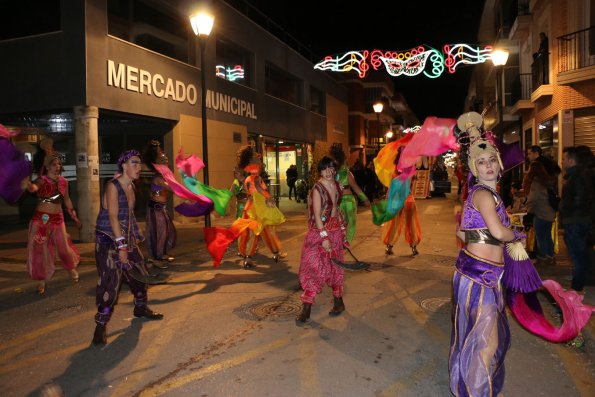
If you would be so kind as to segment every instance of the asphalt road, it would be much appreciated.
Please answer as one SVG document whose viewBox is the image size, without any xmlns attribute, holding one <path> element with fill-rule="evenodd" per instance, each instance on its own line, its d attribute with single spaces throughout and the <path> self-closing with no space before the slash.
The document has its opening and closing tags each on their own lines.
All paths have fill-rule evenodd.
<svg viewBox="0 0 595 397">
<path fill-rule="evenodd" d="M 219 267 L 214 269 L 202 244 L 198 225 L 178 225 L 180 243 L 172 253 L 177 259 L 166 272 L 172 277 L 170 283 L 149 288 L 149 306 L 166 314 L 162 321 L 148 321 L 134 318 L 132 299 L 127 287 L 123 287 L 118 305 L 108 326 L 108 344 L 102 348 L 91 347 L 95 313 L 94 288 L 96 281 L 92 244 L 81 244 L 80 283 L 74 284 L 63 269 L 57 271 L 44 296 L 38 297 L 25 269 L 25 232 L 4 233 L 0 245 L 0 396 L 38 396 L 49 383 L 60 387 L 67 396 L 202 396 L 207 397 L 250 396 L 449 396 L 448 355 L 451 328 L 450 315 L 451 274 L 458 250 L 454 240 L 454 200 L 448 197 L 417 201 L 424 236 L 415 258 L 404 242 L 396 243 L 394 256 L 385 257 L 379 229 L 372 224 L 369 209 L 361 209 L 353 252 L 359 259 L 371 263 L 371 271 L 347 272 L 345 286 L 346 312 L 338 317 L 327 316 L 333 301 L 328 287 L 315 301 L 310 323 L 300 327 L 293 321 L 300 308 L 297 274 L 302 241 L 306 230 L 305 205 L 281 202 L 289 221 L 278 229 L 289 257 L 276 263 L 263 245 L 254 269 L 245 270 L 232 249 Z M 595 366 L 589 346 L 582 349 L 549 343 L 522 330 L 510 316 L 513 343 L 506 359 L 505 396 L 595 396 Z M 559 276 L 570 273 L 562 260 Z M 215 224 L 225 224 L 229 219 L 217 219 Z"/>
</svg>

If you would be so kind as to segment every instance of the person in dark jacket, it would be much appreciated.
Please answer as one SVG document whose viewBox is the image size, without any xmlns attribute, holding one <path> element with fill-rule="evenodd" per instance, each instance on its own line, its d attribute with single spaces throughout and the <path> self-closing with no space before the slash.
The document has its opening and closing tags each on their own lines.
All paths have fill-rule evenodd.
<svg viewBox="0 0 595 397">
<path fill-rule="evenodd" d="M 591 180 L 589 173 L 582 163 L 580 154 L 576 147 L 568 147 L 563 150 L 562 164 L 565 172 L 560 207 L 561 222 L 564 228 L 564 240 L 573 264 L 573 271 L 571 288 L 579 293 L 583 293 L 587 277 L 589 262 L 589 254 L 588 237 L 592 228 L 591 214 L 593 202 L 595 197 Z"/>
<path fill-rule="evenodd" d="M 296 165 L 292 164 L 286 171 L 286 181 L 289 188 L 289 200 L 293 199 L 292 198 L 292 192 L 293 190 L 294 197 L 297 199 L 295 188 L 295 185 L 298 178 L 298 171 Z"/>
</svg>

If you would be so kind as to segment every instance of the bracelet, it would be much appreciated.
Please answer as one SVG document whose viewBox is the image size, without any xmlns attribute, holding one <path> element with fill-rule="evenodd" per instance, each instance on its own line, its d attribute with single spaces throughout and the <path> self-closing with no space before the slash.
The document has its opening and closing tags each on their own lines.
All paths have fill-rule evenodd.
<svg viewBox="0 0 595 397">
<path fill-rule="evenodd" d="M 128 247 L 126 239 L 123 237 L 119 237 L 115 239 L 116 247 L 117 250 L 120 250 Z"/>
<path fill-rule="evenodd" d="M 324 230 L 319 233 L 321 238 L 325 239 L 326 237 L 328 240 L 328 234 L 326 230 Z"/>
</svg>

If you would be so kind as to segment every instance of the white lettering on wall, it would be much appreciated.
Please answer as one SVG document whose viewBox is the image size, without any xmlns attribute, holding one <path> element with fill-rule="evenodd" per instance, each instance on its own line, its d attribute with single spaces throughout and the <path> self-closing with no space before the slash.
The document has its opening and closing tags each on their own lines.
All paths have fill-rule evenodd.
<svg viewBox="0 0 595 397">
<path fill-rule="evenodd" d="M 255 112 L 255 107 L 254 103 L 246 101 L 220 93 L 209 90 L 207 90 L 206 101 L 206 107 L 211 109 L 233 114 L 239 116 L 256 120 L 257 116 Z"/>
<path fill-rule="evenodd" d="M 187 102 L 192 105 L 196 104 L 197 100 L 197 90 L 194 84 L 187 84 L 181 81 L 169 78 L 165 78 L 160 74 L 156 73 L 152 74 L 148 71 L 133 66 L 120 63 L 117 64 L 112 60 L 107 59 L 107 85 L 134 92 L 171 100 L 178 102 Z"/>
</svg>

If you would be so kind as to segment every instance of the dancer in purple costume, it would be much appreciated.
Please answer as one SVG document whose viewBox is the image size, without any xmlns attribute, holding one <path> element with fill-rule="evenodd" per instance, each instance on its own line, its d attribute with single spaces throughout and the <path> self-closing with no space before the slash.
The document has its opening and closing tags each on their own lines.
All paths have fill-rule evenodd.
<svg viewBox="0 0 595 397">
<path fill-rule="evenodd" d="M 141 161 L 140 154 L 135 150 L 130 150 L 121 154 L 118 161 L 119 173 L 111 180 L 107 184 L 96 223 L 96 262 L 99 279 L 96 290 L 96 303 L 99 309 L 95 317 L 96 326 L 92 344 L 99 345 L 107 344 L 106 328 L 117 301 L 122 282 L 127 282 L 134 297 L 134 316 L 152 319 L 161 319 L 164 315 L 152 311 L 147 305 L 147 284 L 133 278 L 130 273 L 134 268 L 142 273 L 148 273 L 143 257 L 138 245 L 144 239 L 139 230 L 134 213 L 135 195 L 133 181 L 139 178 L 141 167 Z"/>
<path fill-rule="evenodd" d="M 318 171 L 321 177 L 311 190 L 309 200 L 308 231 L 305 238 L 300 261 L 299 278 L 301 286 L 304 291 L 301 297 L 303 309 L 296 319 L 297 323 L 306 323 L 310 316 L 311 307 L 314 302 L 316 295 L 320 293 L 325 284 L 329 285 L 332 289 L 333 298 L 333 307 L 329 315 L 336 316 L 342 313 L 345 309 L 343 298 L 344 269 L 332 262 L 333 258 L 339 261 L 343 262 L 343 249 L 346 239 L 343 217 L 339 207 L 342 194 L 342 187 L 335 179 L 337 165 L 332 158 L 325 156 L 318 162 Z"/>
<path fill-rule="evenodd" d="M 522 234 L 511 229 L 504 203 L 496 191 L 496 187 L 502 166 L 498 150 L 486 139 L 477 139 L 470 146 L 468 163 L 476 183 L 470 190 L 464 205 L 461 224 L 457 236 L 467 243 L 466 247 L 462 249 L 457 260 L 453 280 L 453 328 L 449 363 L 451 392 L 457 396 L 495 396 L 502 390 L 504 381 L 504 359 L 510 344 L 510 330 L 506 314 L 501 279 L 505 270 L 504 261 L 504 242 L 510 242 L 523 238 Z M 478 138 L 482 120 L 480 115 L 476 114 L 466 122 L 465 130 L 474 129 Z"/>
<path fill-rule="evenodd" d="M 167 202 L 171 189 L 161 174 L 153 167 L 153 163 L 167 165 L 168 159 L 160 145 L 159 141 L 155 140 L 151 140 L 144 152 L 143 159 L 148 168 L 153 172 L 150 188 L 150 198 L 147 202 L 146 217 L 146 240 L 147 248 L 153 260 L 153 266 L 164 269 L 168 268 L 167 262 L 173 262 L 174 258 L 166 253 L 175 247 L 177 238 L 177 231 L 167 211 Z"/>
</svg>

